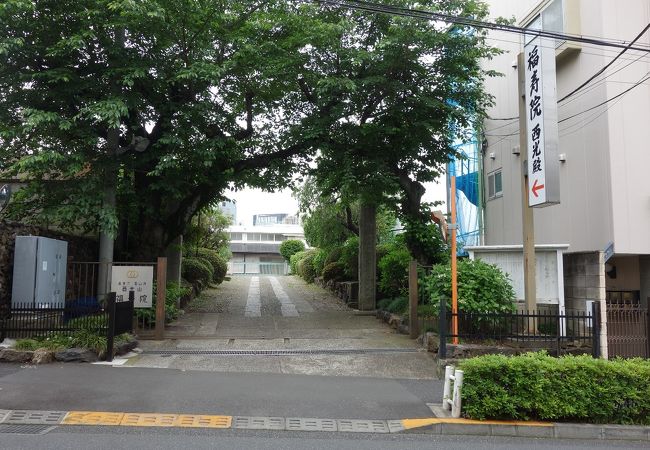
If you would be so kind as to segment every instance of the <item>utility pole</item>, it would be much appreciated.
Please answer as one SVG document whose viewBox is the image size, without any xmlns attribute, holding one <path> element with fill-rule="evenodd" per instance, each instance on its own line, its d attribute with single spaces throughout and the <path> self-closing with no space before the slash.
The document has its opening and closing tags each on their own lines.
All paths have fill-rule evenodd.
<svg viewBox="0 0 650 450">
<path fill-rule="evenodd" d="M 377 209 L 376 205 L 362 202 L 360 207 L 359 222 L 359 291 L 358 308 L 362 311 L 370 311 L 376 309 L 376 244 L 377 240 L 376 225 L 376 219 Z"/>
<path fill-rule="evenodd" d="M 451 273 L 452 295 L 452 335 L 454 336 L 452 339 L 452 343 L 456 345 L 459 343 L 458 336 L 458 294 L 457 271 L 457 222 L 456 199 L 456 176 L 451 174 L 450 178 L 451 190 L 450 188 L 451 211 L 451 223 L 449 227 L 451 230 Z"/>
<path fill-rule="evenodd" d="M 521 161 L 521 198 L 522 220 L 524 277 L 524 288 L 526 309 L 532 313 L 537 308 L 536 287 L 536 270 L 534 224 L 534 219 L 533 208 L 528 205 L 528 186 L 527 163 L 528 154 L 527 123 L 526 116 L 527 112 L 525 78 L 525 63 L 524 54 L 520 53 L 517 58 L 518 78 L 520 147 Z M 536 328 L 535 324 L 530 326 Z"/>
</svg>

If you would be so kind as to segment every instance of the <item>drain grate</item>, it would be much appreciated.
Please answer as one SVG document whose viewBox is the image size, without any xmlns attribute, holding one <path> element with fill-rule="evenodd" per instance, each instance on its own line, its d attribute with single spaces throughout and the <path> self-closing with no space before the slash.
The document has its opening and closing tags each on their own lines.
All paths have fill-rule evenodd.
<svg viewBox="0 0 650 450">
<path fill-rule="evenodd" d="M 47 425 L 41 424 L 4 424 L 0 426 L 0 434 L 14 434 L 37 435 L 43 435 L 56 428 L 56 426 Z"/>
<path fill-rule="evenodd" d="M 384 348 L 386 349 L 299 349 L 291 350 L 287 349 L 269 350 L 215 350 L 181 349 L 157 350 L 151 350 L 143 351 L 143 354 L 159 355 L 163 356 L 176 355 L 227 355 L 250 356 L 281 356 L 304 355 L 336 355 L 359 354 L 377 354 L 400 353 L 417 353 L 421 351 L 416 349 Z"/>
</svg>

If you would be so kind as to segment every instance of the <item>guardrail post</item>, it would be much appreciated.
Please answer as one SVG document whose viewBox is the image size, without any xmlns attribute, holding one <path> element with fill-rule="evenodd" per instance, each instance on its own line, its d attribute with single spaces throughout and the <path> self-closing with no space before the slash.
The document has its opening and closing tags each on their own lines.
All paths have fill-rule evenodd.
<svg viewBox="0 0 650 450">
<path fill-rule="evenodd" d="M 440 301 L 439 314 L 439 340 L 438 359 L 445 359 L 447 355 L 446 348 L 447 331 L 446 308 L 446 300 L 443 296 Z"/>
<path fill-rule="evenodd" d="M 165 317 L 166 282 L 167 262 L 167 257 L 159 257 L 157 261 L 156 296 L 156 308 L 155 315 L 156 319 L 155 324 L 155 340 L 161 340 L 164 338 Z"/>
<path fill-rule="evenodd" d="M 419 335 L 419 324 L 417 316 L 418 302 L 419 297 L 418 292 L 418 285 L 417 262 L 413 259 L 409 264 L 409 330 L 411 339 L 417 339 Z"/>
<path fill-rule="evenodd" d="M 107 306 L 106 306 L 108 313 L 107 338 L 106 357 L 106 361 L 110 362 L 113 361 L 114 340 L 115 330 L 116 296 L 116 292 L 109 292 L 107 295 Z"/>
</svg>

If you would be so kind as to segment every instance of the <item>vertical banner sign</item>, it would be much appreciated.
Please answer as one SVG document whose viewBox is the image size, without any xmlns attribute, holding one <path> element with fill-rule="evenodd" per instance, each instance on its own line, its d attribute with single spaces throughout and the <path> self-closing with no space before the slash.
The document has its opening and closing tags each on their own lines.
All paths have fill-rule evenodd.
<svg viewBox="0 0 650 450">
<path fill-rule="evenodd" d="M 560 203 L 557 104 L 555 63 L 555 44 L 553 40 L 536 37 L 525 45 L 524 52 L 527 116 L 527 131 L 528 153 L 527 159 L 528 175 L 528 203 L 530 207 L 542 207 Z"/>
<path fill-rule="evenodd" d="M 111 291 L 116 293 L 116 302 L 128 301 L 129 291 L 134 291 L 134 308 L 147 308 L 152 307 L 153 266 L 112 266 Z"/>
</svg>

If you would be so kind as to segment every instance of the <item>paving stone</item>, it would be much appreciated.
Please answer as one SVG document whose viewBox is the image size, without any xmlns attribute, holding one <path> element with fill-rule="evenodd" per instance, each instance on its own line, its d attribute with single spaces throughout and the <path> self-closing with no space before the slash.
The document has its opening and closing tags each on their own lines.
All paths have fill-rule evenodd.
<svg viewBox="0 0 650 450">
<path fill-rule="evenodd" d="M 291 431 L 337 431 L 337 424 L 336 420 L 329 419 L 309 418 L 286 418 L 286 430 Z"/>
<path fill-rule="evenodd" d="M 395 433 L 400 432 L 405 430 L 404 426 L 401 420 L 388 420 L 387 423 L 389 430 L 390 433 Z"/>
<path fill-rule="evenodd" d="M 258 417 L 238 416 L 234 416 L 232 423 L 232 428 L 243 429 L 275 430 L 284 430 L 286 425 L 284 417 Z"/>
<path fill-rule="evenodd" d="M 58 411 L 49 411 L 27 410 L 13 410 L 4 421 L 5 424 L 44 424 L 55 425 L 60 423 L 68 412 Z"/>
<path fill-rule="evenodd" d="M 0 423 L 3 423 L 4 419 L 8 417 L 11 412 L 10 410 L 0 410 Z"/>
<path fill-rule="evenodd" d="M 517 431 L 515 425 L 491 425 L 491 432 L 492 436 L 517 436 Z"/>
<path fill-rule="evenodd" d="M 343 432 L 355 432 L 378 433 L 389 433 L 390 431 L 386 421 L 380 420 L 353 420 L 343 419 L 341 420 L 337 420 L 338 431 Z"/>
</svg>

